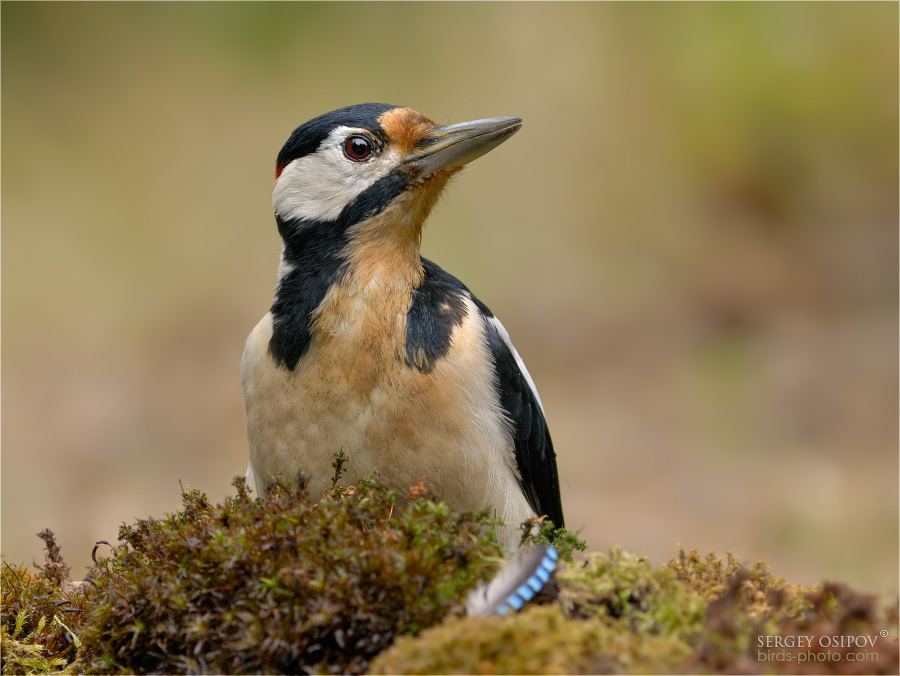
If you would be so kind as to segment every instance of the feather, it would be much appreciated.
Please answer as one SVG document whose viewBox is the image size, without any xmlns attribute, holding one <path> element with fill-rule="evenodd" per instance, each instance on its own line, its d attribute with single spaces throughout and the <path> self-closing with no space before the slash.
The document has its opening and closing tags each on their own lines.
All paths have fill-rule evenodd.
<svg viewBox="0 0 900 676">
<path fill-rule="evenodd" d="M 545 586 L 556 566 L 558 554 L 552 546 L 536 546 L 522 552 L 516 557 L 507 562 L 505 566 L 491 581 L 476 588 L 468 597 L 466 607 L 468 615 L 504 615 L 518 610 Z"/>
</svg>

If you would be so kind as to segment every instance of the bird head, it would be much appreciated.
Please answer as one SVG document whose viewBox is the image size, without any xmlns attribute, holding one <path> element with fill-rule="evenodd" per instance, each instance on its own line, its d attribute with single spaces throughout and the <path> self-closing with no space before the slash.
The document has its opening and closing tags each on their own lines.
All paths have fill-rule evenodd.
<svg viewBox="0 0 900 676">
<path fill-rule="evenodd" d="M 354 226 L 370 220 L 368 231 L 384 240 L 392 237 L 414 241 L 417 247 L 423 222 L 449 178 L 466 164 L 496 147 L 521 127 L 521 119 L 513 117 L 486 119 L 442 126 L 410 108 L 379 104 L 362 104 L 331 111 L 296 128 L 278 155 L 272 203 L 286 244 L 292 234 L 323 226 L 346 234 Z"/>
</svg>

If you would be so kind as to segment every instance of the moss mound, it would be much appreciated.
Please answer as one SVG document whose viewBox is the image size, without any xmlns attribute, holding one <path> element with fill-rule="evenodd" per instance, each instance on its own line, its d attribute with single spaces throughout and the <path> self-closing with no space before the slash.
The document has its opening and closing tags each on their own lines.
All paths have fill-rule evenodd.
<svg viewBox="0 0 900 676">
<path fill-rule="evenodd" d="M 691 651 L 669 638 L 647 634 L 633 635 L 629 632 L 621 632 L 603 623 L 572 620 L 557 606 L 536 606 L 515 616 L 453 618 L 425 632 L 418 638 L 402 638 L 372 662 L 371 672 L 378 674 L 552 674 L 653 673 L 670 671 L 669 664 L 686 661 Z"/>
<path fill-rule="evenodd" d="M 396 633 L 414 633 L 441 620 L 469 588 L 496 569 L 499 550 L 494 540 L 483 533 L 484 514 L 453 514 L 446 506 L 422 497 L 403 509 L 394 509 L 392 493 L 375 481 L 367 481 L 330 499 L 312 502 L 302 482 L 296 487 L 276 486 L 260 500 L 251 500 L 239 479 L 237 498 L 214 508 L 200 492 L 186 492 L 183 511 L 162 521 L 146 520 L 121 530 L 121 544 L 93 575 L 92 605 L 78 666 L 88 672 L 244 673 L 249 672 L 365 672 L 369 659 L 391 644 Z"/>
<path fill-rule="evenodd" d="M 724 559 L 684 552 L 664 566 L 655 568 L 643 557 L 636 557 L 613 547 L 608 554 L 591 553 L 583 562 L 562 563 L 556 577 L 558 593 L 551 607 L 532 607 L 513 617 L 451 619 L 415 637 L 402 638 L 372 662 L 373 673 L 863 673 L 890 674 L 898 671 L 897 602 L 882 607 L 877 597 L 857 594 L 844 585 L 828 583 L 821 587 L 804 588 L 775 577 L 763 562 L 746 570 L 729 553 Z M 779 638 L 805 636 L 812 645 L 790 649 L 764 647 Z M 873 645 L 863 650 L 856 644 L 839 650 L 829 647 L 843 637 L 871 637 Z"/>
<path fill-rule="evenodd" d="M 47 561 L 37 572 L 2 563 L 2 673 L 492 673 L 898 673 L 897 606 L 833 583 L 806 589 L 775 577 L 763 563 L 745 569 L 734 558 L 683 552 L 661 568 L 615 548 L 571 561 L 571 552 L 583 545 L 573 536 L 537 519 L 525 525 L 526 542 L 553 542 L 565 555 L 551 584 L 525 611 L 509 617 L 462 617 L 466 593 L 497 570 L 501 554 L 486 513 L 454 513 L 419 486 L 411 489 L 410 500 L 401 507 L 375 477 L 347 489 L 338 485 L 342 459 L 338 457 L 333 491 L 327 496 L 309 496 L 304 482 L 276 485 L 264 497 L 252 498 L 236 478 L 237 496 L 215 506 L 197 491 L 184 491 L 182 510 L 159 520 L 148 519 L 120 529 L 118 546 L 98 544 L 96 563 L 83 583 L 73 583 L 49 531 L 41 534 L 47 545 Z M 807 636 L 812 646 L 772 646 L 774 638 Z M 872 645 L 847 644 L 841 637 L 872 637 Z"/>
</svg>

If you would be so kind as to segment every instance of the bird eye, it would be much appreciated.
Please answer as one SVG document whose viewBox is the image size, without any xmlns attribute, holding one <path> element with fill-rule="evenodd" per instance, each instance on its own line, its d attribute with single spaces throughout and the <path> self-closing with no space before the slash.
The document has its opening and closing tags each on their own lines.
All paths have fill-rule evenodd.
<svg viewBox="0 0 900 676">
<path fill-rule="evenodd" d="M 365 160 L 371 154 L 372 148 L 370 142 L 366 139 L 360 136 L 352 136 L 345 141 L 344 146 L 344 153 L 351 160 L 359 162 Z"/>
</svg>

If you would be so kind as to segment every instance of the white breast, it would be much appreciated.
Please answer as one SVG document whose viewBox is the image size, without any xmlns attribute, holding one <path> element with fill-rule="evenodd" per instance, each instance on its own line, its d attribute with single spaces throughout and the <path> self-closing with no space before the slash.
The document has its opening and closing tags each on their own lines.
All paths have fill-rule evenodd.
<svg viewBox="0 0 900 676">
<path fill-rule="evenodd" d="M 468 316 L 453 332 L 450 350 L 427 375 L 402 363 L 394 341 L 375 341 L 361 327 L 372 327 L 364 307 L 354 307 L 348 298 L 341 301 L 340 329 L 318 334 L 294 371 L 277 366 L 267 351 L 272 331 L 272 315 L 265 316 L 249 337 L 241 365 L 251 469 L 258 491 L 278 472 L 287 477 L 301 471 L 309 476 L 312 493 L 324 492 L 331 484 L 333 453 L 340 450 L 350 457 L 345 480 L 356 481 L 376 469 L 401 498 L 424 476 L 440 497 L 459 510 L 491 507 L 498 518 L 517 524 L 533 514 L 518 483 L 511 429 L 501 411 L 492 380 L 492 368 L 478 308 L 467 299 Z M 502 536 L 511 545 L 517 537 L 513 528 Z M 401 319 L 405 330 L 405 312 L 393 315 Z"/>
</svg>

